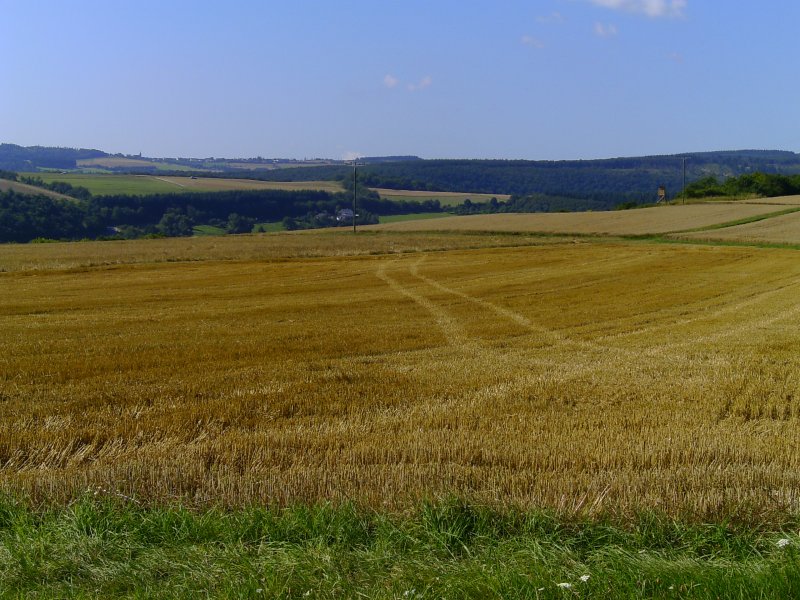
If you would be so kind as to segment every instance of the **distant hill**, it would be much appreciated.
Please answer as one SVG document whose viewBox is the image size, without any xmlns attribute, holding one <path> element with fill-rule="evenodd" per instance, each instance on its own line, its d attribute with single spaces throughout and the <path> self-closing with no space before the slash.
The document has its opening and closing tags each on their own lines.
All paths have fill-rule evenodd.
<svg viewBox="0 0 800 600">
<path fill-rule="evenodd" d="M 13 144 L 4 143 L 0 145 L 0 169 L 12 171 L 34 171 L 38 168 L 49 169 L 75 169 L 78 160 L 96 158 L 108 155 L 104 152 L 92 149 L 80 149 L 36 146 L 24 147 Z"/>
<path fill-rule="evenodd" d="M 278 169 L 294 169 L 300 167 L 334 167 L 346 165 L 348 161 L 328 159 L 306 159 L 302 160 L 282 158 L 221 158 L 217 157 L 195 158 L 156 158 L 136 155 L 111 154 L 95 149 L 81 149 L 37 146 L 27 147 L 6 143 L 0 145 L 0 170 L 27 172 L 41 170 L 100 170 L 112 172 L 149 174 L 155 172 L 176 171 L 192 171 L 202 173 L 226 173 L 248 171 L 266 171 Z M 366 164 L 382 164 L 390 162 L 422 160 L 415 156 L 360 157 L 359 162 Z"/>
<path fill-rule="evenodd" d="M 670 198 L 680 195 L 683 185 L 683 159 L 686 159 L 686 184 L 712 175 L 720 180 L 755 172 L 792 175 L 800 173 L 800 154 L 783 151 L 742 150 L 659 156 L 631 157 L 593 160 L 539 161 L 509 160 L 422 160 L 367 164 L 359 169 L 359 182 L 374 188 L 536 196 L 541 200 L 539 210 L 568 210 L 607 209 L 626 202 L 648 203 L 656 200 L 658 187 L 664 185 Z M 301 180 L 307 177 L 311 180 L 339 179 L 346 182 L 349 175 L 347 168 L 340 166 L 327 166 L 298 170 L 276 170 L 252 176 L 274 180 Z"/>
<path fill-rule="evenodd" d="M 789 175 L 800 174 L 800 154 L 788 151 L 764 150 L 736 150 L 669 155 L 583 160 L 542 161 L 516 160 L 424 160 L 414 156 L 370 157 L 359 159 L 358 182 L 366 186 L 391 190 L 458 192 L 534 197 L 528 209 L 541 211 L 607 209 L 625 203 L 647 203 L 656 201 L 658 186 L 665 186 L 669 198 L 679 196 L 683 186 L 683 159 L 686 159 L 686 182 L 690 183 L 711 176 L 723 180 L 754 172 Z M 150 158 L 139 155 L 111 155 L 99 150 L 16 146 L 12 144 L 0 144 L 0 169 L 19 171 L 35 171 L 39 169 L 78 170 L 98 170 L 118 173 L 157 174 L 181 173 L 223 177 L 232 175 L 267 181 L 338 181 L 347 186 L 352 178 L 352 168 L 346 161 L 323 159 L 300 160 L 273 158 Z"/>
</svg>

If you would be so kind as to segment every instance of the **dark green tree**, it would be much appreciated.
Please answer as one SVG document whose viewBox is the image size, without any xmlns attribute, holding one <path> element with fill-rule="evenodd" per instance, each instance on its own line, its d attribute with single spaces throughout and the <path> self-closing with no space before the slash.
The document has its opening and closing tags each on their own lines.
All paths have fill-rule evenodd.
<svg viewBox="0 0 800 600">
<path fill-rule="evenodd" d="M 157 226 L 159 232 L 168 237 L 176 237 L 191 236 L 193 233 L 193 222 L 186 213 L 179 209 L 169 209 L 162 217 Z"/>
<path fill-rule="evenodd" d="M 252 231 L 257 219 L 245 217 L 235 212 L 229 215 L 226 227 L 226 231 L 230 234 L 248 233 Z"/>
</svg>

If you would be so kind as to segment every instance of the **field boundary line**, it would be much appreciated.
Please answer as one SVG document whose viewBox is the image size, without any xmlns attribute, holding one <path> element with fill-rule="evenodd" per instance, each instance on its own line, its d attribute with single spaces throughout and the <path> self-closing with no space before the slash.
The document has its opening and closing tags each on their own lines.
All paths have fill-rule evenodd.
<svg viewBox="0 0 800 600">
<path fill-rule="evenodd" d="M 158 180 L 169 184 L 174 185 L 180 188 L 184 188 L 185 190 L 186 186 L 185 185 L 174 181 L 171 181 L 163 177 L 151 176 L 152 179 Z"/>
</svg>

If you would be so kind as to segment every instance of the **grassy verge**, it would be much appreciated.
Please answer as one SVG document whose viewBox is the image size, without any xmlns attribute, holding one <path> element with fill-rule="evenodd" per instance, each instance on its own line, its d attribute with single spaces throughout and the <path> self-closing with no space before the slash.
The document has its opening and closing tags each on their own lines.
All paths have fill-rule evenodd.
<svg viewBox="0 0 800 600">
<path fill-rule="evenodd" d="M 729 524 L 691 524 L 652 514 L 640 515 L 623 527 L 604 521 L 569 521 L 544 512 L 500 512 L 456 500 L 421 504 L 413 513 L 403 516 L 382 514 L 345 506 L 301 506 L 283 510 L 260 508 L 194 513 L 179 507 L 151 508 L 88 498 L 61 509 L 35 509 L 7 499 L 0 502 L 0 598 L 36 597 L 259 598 L 478 598 L 655 597 L 659 598 L 796 597 L 800 594 L 800 539 L 795 532 L 765 531 Z"/>
</svg>

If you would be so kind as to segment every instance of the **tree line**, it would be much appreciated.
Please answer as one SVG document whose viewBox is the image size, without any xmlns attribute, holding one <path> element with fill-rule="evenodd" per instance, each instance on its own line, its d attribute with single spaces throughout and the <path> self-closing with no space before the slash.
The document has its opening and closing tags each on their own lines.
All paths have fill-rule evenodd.
<svg viewBox="0 0 800 600">
<path fill-rule="evenodd" d="M 196 225 L 210 225 L 221 228 L 230 233 L 250 232 L 256 223 L 285 221 L 292 228 L 349 225 L 351 220 L 335 219 L 341 210 L 352 207 L 352 194 L 319 191 L 247 190 L 159 194 L 141 196 L 125 195 L 90 196 L 73 202 L 56 200 L 43 196 L 30 196 L 11 191 L 0 193 L 0 242 L 25 242 L 38 238 L 47 238 L 68 240 L 87 238 L 132 238 L 146 236 L 191 236 Z M 394 201 L 382 199 L 375 193 L 363 188 L 357 198 L 360 223 L 377 222 L 377 216 L 413 212 L 437 212 L 443 210 L 438 201 Z"/>
<path fill-rule="evenodd" d="M 95 237 L 103 232 L 102 224 L 91 221 L 84 207 L 76 203 L 55 200 L 46 196 L 34 196 L 22 195 L 11 190 L 6 192 L 0 192 L 0 242 L 28 242 L 37 238 L 60 239 L 78 239 L 86 237 Z"/>
<path fill-rule="evenodd" d="M 721 182 L 714 176 L 709 176 L 699 179 L 686 187 L 686 196 L 690 198 L 699 198 L 727 196 L 731 197 L 751 195 L 771 197 L 800 194 L 800 175 L 792 175 L 772 174 L 757 172 L 729 178 Z"/>
</svg>

